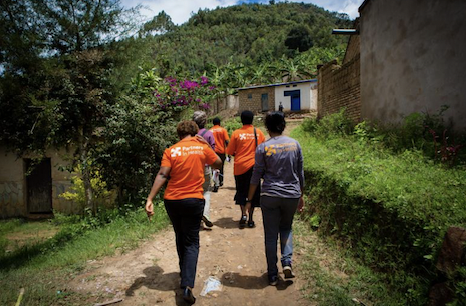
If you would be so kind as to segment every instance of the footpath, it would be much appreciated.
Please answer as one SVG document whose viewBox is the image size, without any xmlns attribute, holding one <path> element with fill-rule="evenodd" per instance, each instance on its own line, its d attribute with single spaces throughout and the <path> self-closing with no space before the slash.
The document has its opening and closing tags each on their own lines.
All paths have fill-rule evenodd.
<svg viewBox="0 0 466 306">
<path fill-rule="evenodd" d="M 281 280 L 277 287 L 269 286 L 266 271 L 266 261 L 264 251 L 264 238 L 261 210 L 256 208 L 255 215 L 256 228 L 239 229 L 240 210 L 234 203 L 235 186 L 232 163 L 225 163 L 225 173 L 224 186 L 216 193 L 212 193 L 211 202 L 211 218 L 214 224 L 212 230 L 202 230 L 200 234 L 200 253 L 194 293 L 197 299 L 196 305 L 205 305 L 280 306 L 310 305 L 309 301 L 305 300 L 300 290 L 305 282 L 300 277 L 299 268 L 295 269 L 296 279 L 285 281 L 280 270 Z M 74 291 L 93 296 L 92 300 L 97 300 L 101 303 L 114 300 L 123 300 L 111 305 L 186 305 L 182 298 L 182 292 L 179 288 L 179 270 L 173 229 L 169 227 L 145 242 L 138 248 L 127 253 L 90 262 L 84 271 L 71 281 L 70 285 Z M 207 281 L 210 287 L 220 284 L 220 289 L 201 295 Z M 298 268 L 302 252 L 295 247 L 294 266 Z"/>
</svg>

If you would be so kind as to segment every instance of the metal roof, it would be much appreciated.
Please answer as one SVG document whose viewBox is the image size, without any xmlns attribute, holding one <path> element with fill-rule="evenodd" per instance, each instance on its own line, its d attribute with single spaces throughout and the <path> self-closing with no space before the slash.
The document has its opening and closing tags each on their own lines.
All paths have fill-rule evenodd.
<svg viewBox="0 0 466 306">
<path fill-rule="evenodd" d="M 259 85 L 247 87 L 239 88 L 236 89 L 238 90 L 242 90 L 260 88 L 269 87 L 273 87 L 286 85 L 290 85 L 302 83 L 306 83 L 317 82 L 317 79 L 307 79 L 309 80 L 292 81 L 294 82 L 279 83 L 264 85 Z"/>
</svg>

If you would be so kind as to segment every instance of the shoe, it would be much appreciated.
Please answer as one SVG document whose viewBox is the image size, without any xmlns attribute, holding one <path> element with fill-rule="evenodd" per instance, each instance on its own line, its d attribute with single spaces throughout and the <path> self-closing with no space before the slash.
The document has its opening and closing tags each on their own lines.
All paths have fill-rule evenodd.
<svg viewBox="0 0 466 306">
<path fill-rule="evenodd" d="M 295 276 L 295 274 L 293 273 L 291 265 L 287 265 L 283 267 L 283 271 L 285 278 L 285 279 L 294 278 Z"/>
<path fill-rule="evenodd" d="M 249 228 L 254 228 L 255 226 L 255 222 L 251 220 L 247 222 L 247 224 Z"/>
<path fill-rule="evenodd" d="M 269 284 L 272 286 L 277 286 L 278 282 L 278 276 L 276 275 L 272 275 L 274 276 L 269 276 Z"/>
<path fill-rule="evenodd" d="M 221 182 L 220 185 L 221 188 L 223 186 L 223 182 Z"/>
<path fill-rule="evenodd" d="M 239 222 L 239 227 L 240 229 L 244 229 L 246 225 L 247 220 L 247 216 L 245 215 L 244 214 Z"/>
<path fill-rule="evenodd" d="M 186 287 L 183 292 L 183 298 L 187 303 L 191 304 L 191 305 L 195 303 L 196 299 L 194 296 L 190 287 Z"/>
<path fill-rule="evenodd" d="M 213 227 L 213 223 L 205 216 L 203 216 L 202 219 L 203 220 L 205 225 L 210 228 Z"/>
<path fill-rule="evenodd" d="M 218 186 L 214 186 L 213 190 L 212 191 L 212 192 L 217 193 L 219 188 Z"/>
</svg>

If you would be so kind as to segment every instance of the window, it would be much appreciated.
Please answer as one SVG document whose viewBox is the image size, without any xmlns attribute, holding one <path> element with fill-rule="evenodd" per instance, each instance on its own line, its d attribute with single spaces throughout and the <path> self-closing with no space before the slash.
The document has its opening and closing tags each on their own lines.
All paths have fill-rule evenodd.
<svg viewBox="0 0 466 306">
<path fill-rule="evenodd" d="M 250 92 L 248 95 L 248 99 L 252 99 L 252 94 Z"/>
</svg>

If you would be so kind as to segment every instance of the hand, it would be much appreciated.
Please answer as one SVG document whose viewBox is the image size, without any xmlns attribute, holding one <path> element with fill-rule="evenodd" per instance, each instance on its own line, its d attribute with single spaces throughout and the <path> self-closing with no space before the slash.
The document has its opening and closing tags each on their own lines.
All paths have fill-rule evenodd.
<svg viewBox="0 0 466 306">
<path fill-rule="evenodd" d="M 149 219 L 150 222 L 151 220 L 151 218 L 154 214 L 154 208 L 152 200 L 148 199 L 146 203 L 145 209 Z"/>
<path fill-rule="evenodd" d="M 297 209 L 299 213 L 303 212 L 305 202 L 304 201 L 303 197 L 301 196 L 299 200 L 298 207 Z"/>
<path fill-rule="evenodd" d="M 200 135 L 197 134 L 196 137 L 198 140 L 204 143 L 209 145 L 210 147 L 210 145 L 205 138 Z"/>
<path fill-rule="evenodd" d="M 251 211 L 251 208 L 252 204 L 249 200 L 247 203 L 246 201 L 245 208 L 245 209 L 248 213 L 249 215 Z"/>
</svg>

